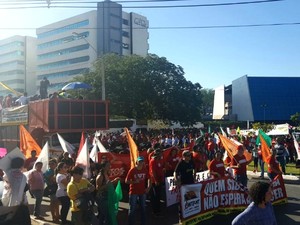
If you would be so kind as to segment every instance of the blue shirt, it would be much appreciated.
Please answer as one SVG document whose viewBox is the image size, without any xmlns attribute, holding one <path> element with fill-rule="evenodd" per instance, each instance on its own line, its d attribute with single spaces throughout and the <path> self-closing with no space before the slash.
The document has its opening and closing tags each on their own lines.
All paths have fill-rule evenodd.
<svg viewBox="0 0 300 225">
<path fill-rule="evenodd" d="M 252 202 L 249 206 L 232 221 L 232 225 L 277 225 L 277 224 L 272 204 L 270 202 L 266 204 L 266 208 L 260 208 L 253 203 L 255 202 Z"/>
</svg>

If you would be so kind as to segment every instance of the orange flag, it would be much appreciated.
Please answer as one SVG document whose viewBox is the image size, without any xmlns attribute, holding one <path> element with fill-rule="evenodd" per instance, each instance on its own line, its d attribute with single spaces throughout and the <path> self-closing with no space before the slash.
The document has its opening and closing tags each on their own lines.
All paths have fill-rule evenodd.
<svg viewBox="0 0 300 225">
<path fill-rule="evenodd" d="M 224 147 L 227 152 L 227 153 L 230 158 L 234 158 L 232 157 L 237 154 L 238 150 L 238 146 L 242 145 L 243 144 L 238 144 L 238 142 L 235 142 L 225 137 L 221 134 L 219 134 L 220 140 Z M 252 158 L 252 154 L 247 151 L 243 145 L 244 151 L 244 155 L 247 161 L 248 161 Z"/>
<path fill-rule="evenodd" d="M 260 133 L 259 136 L 261 144 L 261 147 L 262 159 L 265 163 L 266 161 L 271 155 L 270 149 L 269 146 L 268 146 L 266 141 Z"/>
<path fill-rule="evenodd" d="M 38 157 L 41 151 L 41 148 L 36 142 L 30 134 L 23 125 L 20 125 L 20 150 L 22 151 L 26 158 L 30 158 L 31 156 L 31 151 L 35 149 Z"/>
<path fill-rule="evenodd" d="M 227 152 L 228 156 L 232 159 L 233 158 L 236 153 L 237 155 L 237 149 L 236 144 L 235 144 L 221 134 L 220 133 L 218 134 L 221 142 Z"/>
<path fill-rule="evenodd" d="M 126 135 L 130 151 L 130 158 L 131 164 L 131 168 L 135 167 L 135 165 L 137 158 L 139 155 L 138 149 L 136 145 L 127 128 L 125 128 Z"/>
</svg>

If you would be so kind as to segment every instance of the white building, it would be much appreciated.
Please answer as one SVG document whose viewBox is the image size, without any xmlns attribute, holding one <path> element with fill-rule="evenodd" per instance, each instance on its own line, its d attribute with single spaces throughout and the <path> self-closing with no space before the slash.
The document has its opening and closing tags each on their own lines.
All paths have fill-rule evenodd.
<svg viewBox="0 0 300 225">
<path fill-rule="evenodd" d="M 27 36 L 14 36 L 9 38 L 1 40 L 0 43 L 0 81 L 4 84 L 18 92 L 22 93 L 26 91 L 28 95 L 32 95 L 36 93 L 37 88 L 36 83 L 36 73 L 35 75 L 36 67 L 36 38 Z M 0 95 L 4 96 L 5 95 L 11 92 L 0 85 Z"/>
<path fill-rule="evenodd" d="M 39 82 L 43 77 L 47 77 L 51 84 L 48 92 L 52 93 L 59 90 L 74 77 L 89 71 L 97 57 L 107 53 L 115 53 L 121 55 L 128 55 L 135 54 L 143 56 L 147 55 L 149 47 L 148 42 L 148 28 L 149 24 L 148 20 L 144 17 L 135 13 L 127 13 L 122 11 L 122 5 L 110 1 L 98 2 L 97 10 L 92 11 L 44 26 L 37 29 L 37 77 L 36 86 L 39 86 Z"/>
</svg>

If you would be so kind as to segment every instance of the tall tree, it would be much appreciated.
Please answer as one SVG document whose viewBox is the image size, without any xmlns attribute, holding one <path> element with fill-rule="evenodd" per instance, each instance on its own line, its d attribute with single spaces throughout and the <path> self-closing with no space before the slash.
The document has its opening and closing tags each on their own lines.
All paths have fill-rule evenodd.
<svg viewBox="0 0 300 225">
<path fill-rule="evenodd" d="M 203 115 L 208 115 L 212 114 L 213 110 L 214 98 L 214 90 L 212 89 L 203 89 L 201 90 L 202 98 L 202 105 Z"/>
<path fill-rule="evenodd" d="M 92 98 L 101 97 L 101 86 L 102 67 L 104 65 L 106 97 L 110 102 L 110 114 L 145 120 L 152 119 L 161 119 L 165 121 L 172 121 L 187 125 L 193 124 L 201 119 L 202 98 L 201 97 L 201 85 L 198 83 L 193 83 L 185 79 L 183 68 L 170 63 L 166 58 L 151 54 L 146 57 L 142 57 L 134 55 L 130 56 L 120 56 L 113 54 L 109 54 L 97 60 L 92 71 L 76 79 L 90 84 L 95 88 L 85 97 Z"/>
</svg>

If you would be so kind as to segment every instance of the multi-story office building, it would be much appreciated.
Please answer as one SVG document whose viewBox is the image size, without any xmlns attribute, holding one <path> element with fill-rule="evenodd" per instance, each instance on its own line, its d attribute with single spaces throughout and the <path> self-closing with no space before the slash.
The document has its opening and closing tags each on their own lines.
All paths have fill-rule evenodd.
<svg viewBox="0 0 300 225">
<path fill-rule="evenodd" d="M 242 121 L 269 122 L 279 123 L 290 122 L 290 116 L 300 112 L 300 95 L 297 93 L 300 85 L 300 77 L 253 77 L 243 76 L 231 82 L 233 83 L 227 87 L 223 86 L 215 89 L 214 108 L 213 119 L 226 119 Z"/>
<path fill-rule="evenodd" d="M 58 22 L 41 27 L 37 29 L 37 81 L 36 85 L 39 86 L 39 82 L 43 77 L 47 77 L 51 84 L 49 89 L 49 93 L 60 90 L 63 86 L 73 78 L 90 70 L 95 60 L 102 55 L 108 53 L 114 53 L 122 55 L 138 54 L 136 55 L 146 56 L 149 48 L 148 43 L 148 20 L 143 16 L 133 13 L 127 13 L 122 11 L 122 5 L 110 1 L 98 2 L 97 10 L 92 11 L 75 16 Z"/>
<path fill-rule="evenodd" d="M 14 36 L 9 38 L 1 40 L 0 43 L 0 81 L 4 84 L 18 92 L 22 93 L 26 91 L 28 95 L 32 95 L 36 93 L 37 88 L 36 83 L 36 73 L 35 75 L 36 67 L 36 38 L 27 36 Z M 0 85 L 0 95 L 4 96 L 11 92 Z"/>
</svg>

